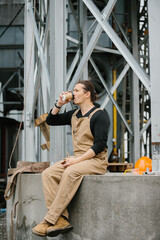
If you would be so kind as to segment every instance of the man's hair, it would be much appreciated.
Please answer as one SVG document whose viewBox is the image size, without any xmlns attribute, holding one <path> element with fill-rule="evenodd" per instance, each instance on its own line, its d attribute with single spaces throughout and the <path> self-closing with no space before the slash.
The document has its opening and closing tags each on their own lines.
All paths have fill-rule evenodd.
<svg viewBox="0 0 160 240">
<path fill-rule="evenodd" d="M 83 85 L 83 89 L 85 93 L 86 92 L 89 91 L 90 93 L 90 98 L 93 103 L 95 101 L 97 97 L 96 96 L 96 92 L 94 86 L 92 82 L 88 80 L 81 80 L 76 83 L 79 84 L 79 83 Z"/>
</svg>

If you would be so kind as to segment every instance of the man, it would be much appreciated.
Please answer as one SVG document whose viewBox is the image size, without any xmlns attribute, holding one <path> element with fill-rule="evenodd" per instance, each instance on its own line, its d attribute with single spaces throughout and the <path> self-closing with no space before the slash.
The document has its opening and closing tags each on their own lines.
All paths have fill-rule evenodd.
<svg viewBox="0 0 160 240">
<path fill-rule="evenodd" d="M 48 211 L 43 221 L 32 230 L 33 233 L 40 236 L 48 236 L 52 237 L 65 232 L 69 231 L 72 227 L 68 221 L 68 213 L 66 209 L 79 187 L 84 175 L 91 174 L 105 174 L 108 163 L 106 142 L 108 137 L 108 118 L 106 113 L 93 105 L 94 100 L 95 102 L 96 96 L 93 84 L 89 81 L 80 81 L 75 85 L 73 93 L 74 97 L 73 104 L 79 105 L 80 109 L 70 111 L 62 114 L 58 114 L 61 107 L 72 100 L 63 101 L 62 94 L 59 97 L 58 101 L 50 112 L 46 120 L 47 124 L 52 125 L 72 125 L 72 130 L 73 146 L 74 156 L 69 156 L 46 169 L 42 174 L 42 178 L 45 200 Z"/>
</svg>

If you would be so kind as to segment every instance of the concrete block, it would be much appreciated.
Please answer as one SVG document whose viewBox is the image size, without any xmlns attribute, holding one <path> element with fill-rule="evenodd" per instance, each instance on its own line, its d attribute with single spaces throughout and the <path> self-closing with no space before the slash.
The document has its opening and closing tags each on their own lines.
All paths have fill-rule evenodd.
<svg viewBox="0 0 160 240">
<path fill-rule="evenodd" d="M 70 221 L 73 225 L 73 231 L 64 235 L 60 235 L 54 238 L 42 238 L 44 239 L 67 240 L 160 240 L 160 175 L 148 175 L 136 176 L 129 174 L 126 175 L 114 173 L 108 173 L 102 176 L 100 175 L 95 175 L 85 176 L 79 190 L 78 191 L 68 208 L 70 215 Z M 42 189 L 40 174 L 22 174 L 20 188 L 20 198 L 19 219 L 17 227 L 17 240 L 42 239 L 31 234 L 31 228 L 42 220 L 46 211 Z M 14 198 L 7 202 L 7 235 L 9 236 L 12 228 L 11 219 L 11 211 L 13 208 L 18 196 L 19 178 Z M 16 219 L 13 219 L 13 228 L 16 229 Z"/>
<path fill-rule="evenodd" d="M 47 210 L 45 204 L 41 180 L 41 174 L 22 174 L 20 178 L 20 176 L 18 176 L 15 193 L 13 197 L 9 200 L 7 202 L 7 239 L 26 240 L 36 240 L 41 238 L 32 235 L 32 228 L 38 223 L 42 221 L 45 214 Z M 16 205 L 16 212 L 15 209 L 15 205 L 18 201 L 20 203 Z M 11 213 L 13 210 L 13 217 L 11 217 Z M 16 217 L 14 218 L 15 213 L 16 213 Z M 13 239 L 12 237 L 13 234 Z"/>
</svg>

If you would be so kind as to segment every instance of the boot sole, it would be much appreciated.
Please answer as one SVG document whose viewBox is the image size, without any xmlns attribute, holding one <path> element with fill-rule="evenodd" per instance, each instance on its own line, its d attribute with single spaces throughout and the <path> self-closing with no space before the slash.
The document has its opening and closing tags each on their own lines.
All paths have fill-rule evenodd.
<svg viewBox="0 0 160 240">
<path fill-rule="evenodd" d="M 59 229 L 58 229 L 47 231 L 47 236 L 52 237 L 56 236 L 60 234 L 64 234 L 70 231 L 73 227 L 70 225 L 69 226 Z"/>
<path fill-rule="evenodd" d="M 36 231 L 32 229 L 32 233 L 38 236 L 42 237 L 46 237 L 47 236 L 47 232 L 46 234 L 41 234 Z"/>
</svg>

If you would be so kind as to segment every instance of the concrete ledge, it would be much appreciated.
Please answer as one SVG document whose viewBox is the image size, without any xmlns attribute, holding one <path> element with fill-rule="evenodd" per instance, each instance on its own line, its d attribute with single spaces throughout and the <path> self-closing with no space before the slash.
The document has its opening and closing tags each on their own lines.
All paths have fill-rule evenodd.
<svg viewBox="0 0 160 240">
<path fill-rule="evenodd" d="M 147 175 L 141 176 L 134 176 L 130 174 L 124 176 L 123 174 L 115 174 L 108 173 L 102 176 L 85 176 L 79 190 L 69 206 L 70 220 L 74 227 L 72 232 L 64 235 L 60 235 L 55 238 L 49 238 L 47 239 L 64 240 L 160 240 L 160 176 Z M 31 234 L 31 230 L 33 226 L 41 221 L 46 211 L 41 183 L 41 178 L 40 174 L 22 174 L 20 190 L 20 196 L 19 221 L 17 231 L 17 240 L 42 239 Z M 11 211 L 13 208 L 18 196 L 19 179 L 18 179 L 15 197 L 7 202 L 7 234 L 9 239 L 11 231 Z M 13 226 L 15 230 L 16 219 L 13 219 Z"/>
</svg>

